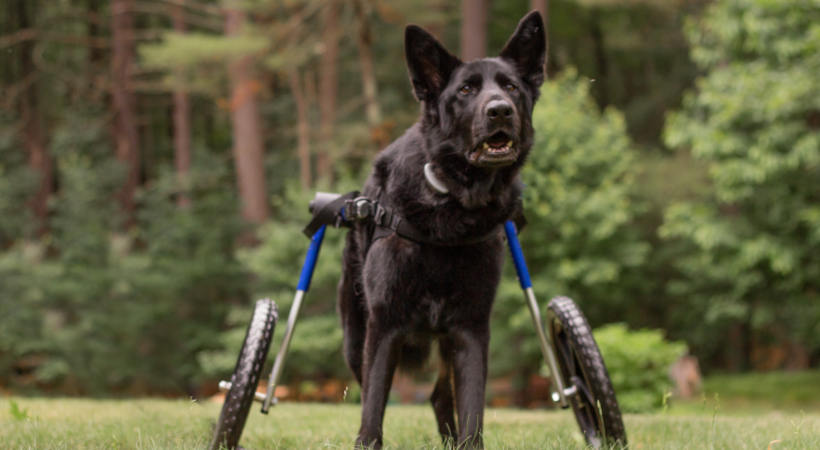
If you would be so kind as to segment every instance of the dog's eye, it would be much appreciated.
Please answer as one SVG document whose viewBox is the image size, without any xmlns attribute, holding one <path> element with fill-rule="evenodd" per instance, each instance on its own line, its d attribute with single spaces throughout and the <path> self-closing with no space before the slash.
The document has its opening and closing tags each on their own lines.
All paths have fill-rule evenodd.
<svg viewBox="0 0 820 450">
<path fill-rule="evenodd" d="M 507 83 L 504 87 L 505 90 L 510 93 L 514 93 L 518 90 L 517 86 L 511 83 Z"/>
<path fill-rule="evenodd" d="M 468 95 L 474 92 L 474 87 L 468 84 L 464 84 L 466 85 L 462 85 L 459 89 L 458 92 L 463 95 Z"/>
</svg>

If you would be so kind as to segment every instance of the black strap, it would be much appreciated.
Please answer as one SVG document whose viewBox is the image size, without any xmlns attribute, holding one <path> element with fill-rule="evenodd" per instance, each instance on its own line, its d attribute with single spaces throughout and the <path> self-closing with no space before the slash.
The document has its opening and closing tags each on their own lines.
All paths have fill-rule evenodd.
<svg viewBox="0 0 820 450">
<path fill-rule="evenodd" d="M 374 226 L 373 232 L 370 244 L 379 239 L 395 234 L 412 241 L 431 245 L 452 247 L 476 244 L 497 237 L 501 232 L 503 225 L 499 225 L 483 235 L 463 239 L 442 241 L 430 238 L 404 219 L 401 215 L 373 200 L 360 196 L 358 191 L 353 191 L 339 196 L 332 200 L 320 205 L 312 205 L 313 218 L 303 230 L 308 237 L 312 237 L 315 232 L 323 225 L 331 225 L 335 227 L 348 226 L 355 221 L 368 222 Z M 519 232 L 526 223 L 522 209 L 519 204 L 514 218 Z"/>
<path fill-rule="evenodd" d="M 386 237 L 394 233 L 402 237 L 415 242 L 428 244 L 438 246 L 452 247 L 470 245 L 480 243 L 496 237 L 500 234 L 502 227 L 498 226 L 484 235 L 456 240 L 449 240 L 443 241 L 432 239 L 419 231 L 409 223 L 400 219 L 386 226 L 378 226 L 372 240 L 375 241 L 383 237 Z"/>
<path fill-rule="evenodd" d="M 448 247 L 470 245 L 486 241 L 498 236 L 504 226 L 500 225 L 485 234 L 474 237 L 456 240 L 448 240 L 444 241 L 433 239 L 421 232 L 400 215 L 389 209 L 377 204 L 376 209 L 376 213 L 373 218 L 376 228 L 371 240 L 371 244 L 377 240 L 390 235 L 394 233 L 402 237 L 415 242 Z"/>
</svg>

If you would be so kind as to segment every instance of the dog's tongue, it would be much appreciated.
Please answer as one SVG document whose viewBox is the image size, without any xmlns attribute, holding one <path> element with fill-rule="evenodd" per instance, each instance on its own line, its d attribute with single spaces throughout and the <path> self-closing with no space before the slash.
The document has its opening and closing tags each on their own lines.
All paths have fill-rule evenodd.
<svg viewBox="0 0 820 450">
<path fill-rule="evenodd" d="M 490 147 L 498 149 L 506 146 L 510 139 L 504 133 L 498 132 L 488 138 L 486 142 Z"/>
</svg>

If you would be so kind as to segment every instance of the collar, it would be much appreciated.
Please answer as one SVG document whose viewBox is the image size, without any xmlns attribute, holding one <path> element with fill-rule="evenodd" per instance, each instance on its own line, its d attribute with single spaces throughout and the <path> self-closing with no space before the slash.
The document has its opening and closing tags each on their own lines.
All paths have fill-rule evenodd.
<svg viewBox="0 0 820 450">
<path fill-rule="evenodd" d="M 443 194 L 447 194 L 449 191 L 445 184 L 438 178 L 436 176 L 433 170 L 433 164 L 429 162 L 424 165 L 424 174 L 427 181 L 430 186 L 436 191 Z"/>
</svg>

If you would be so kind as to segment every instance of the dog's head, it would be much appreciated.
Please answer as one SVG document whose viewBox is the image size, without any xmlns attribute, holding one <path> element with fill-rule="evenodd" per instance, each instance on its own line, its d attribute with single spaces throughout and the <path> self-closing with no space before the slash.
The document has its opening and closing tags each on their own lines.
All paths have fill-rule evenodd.
<svg viewBox="0 0 820 450">
<path fill-rule="evenodd" d="M 545 39 L 543 22 L 539 12 L 532 12 L 523 18 L 498 57 L 486 58 L 468 62 L 463 62 L 448 52 L 435 38 L 417 26 L 408 26 L 405 33 L 405 51 L 410 77 L 415 95 L 423 105 L 422 125 L 428 138 L 428 150 L 432 159 L 442 162 L 458 158 L 473 167 L 492 168 L 520 165 L 532 144 L 531 112 L 544 79 Z"/>
</svg>

